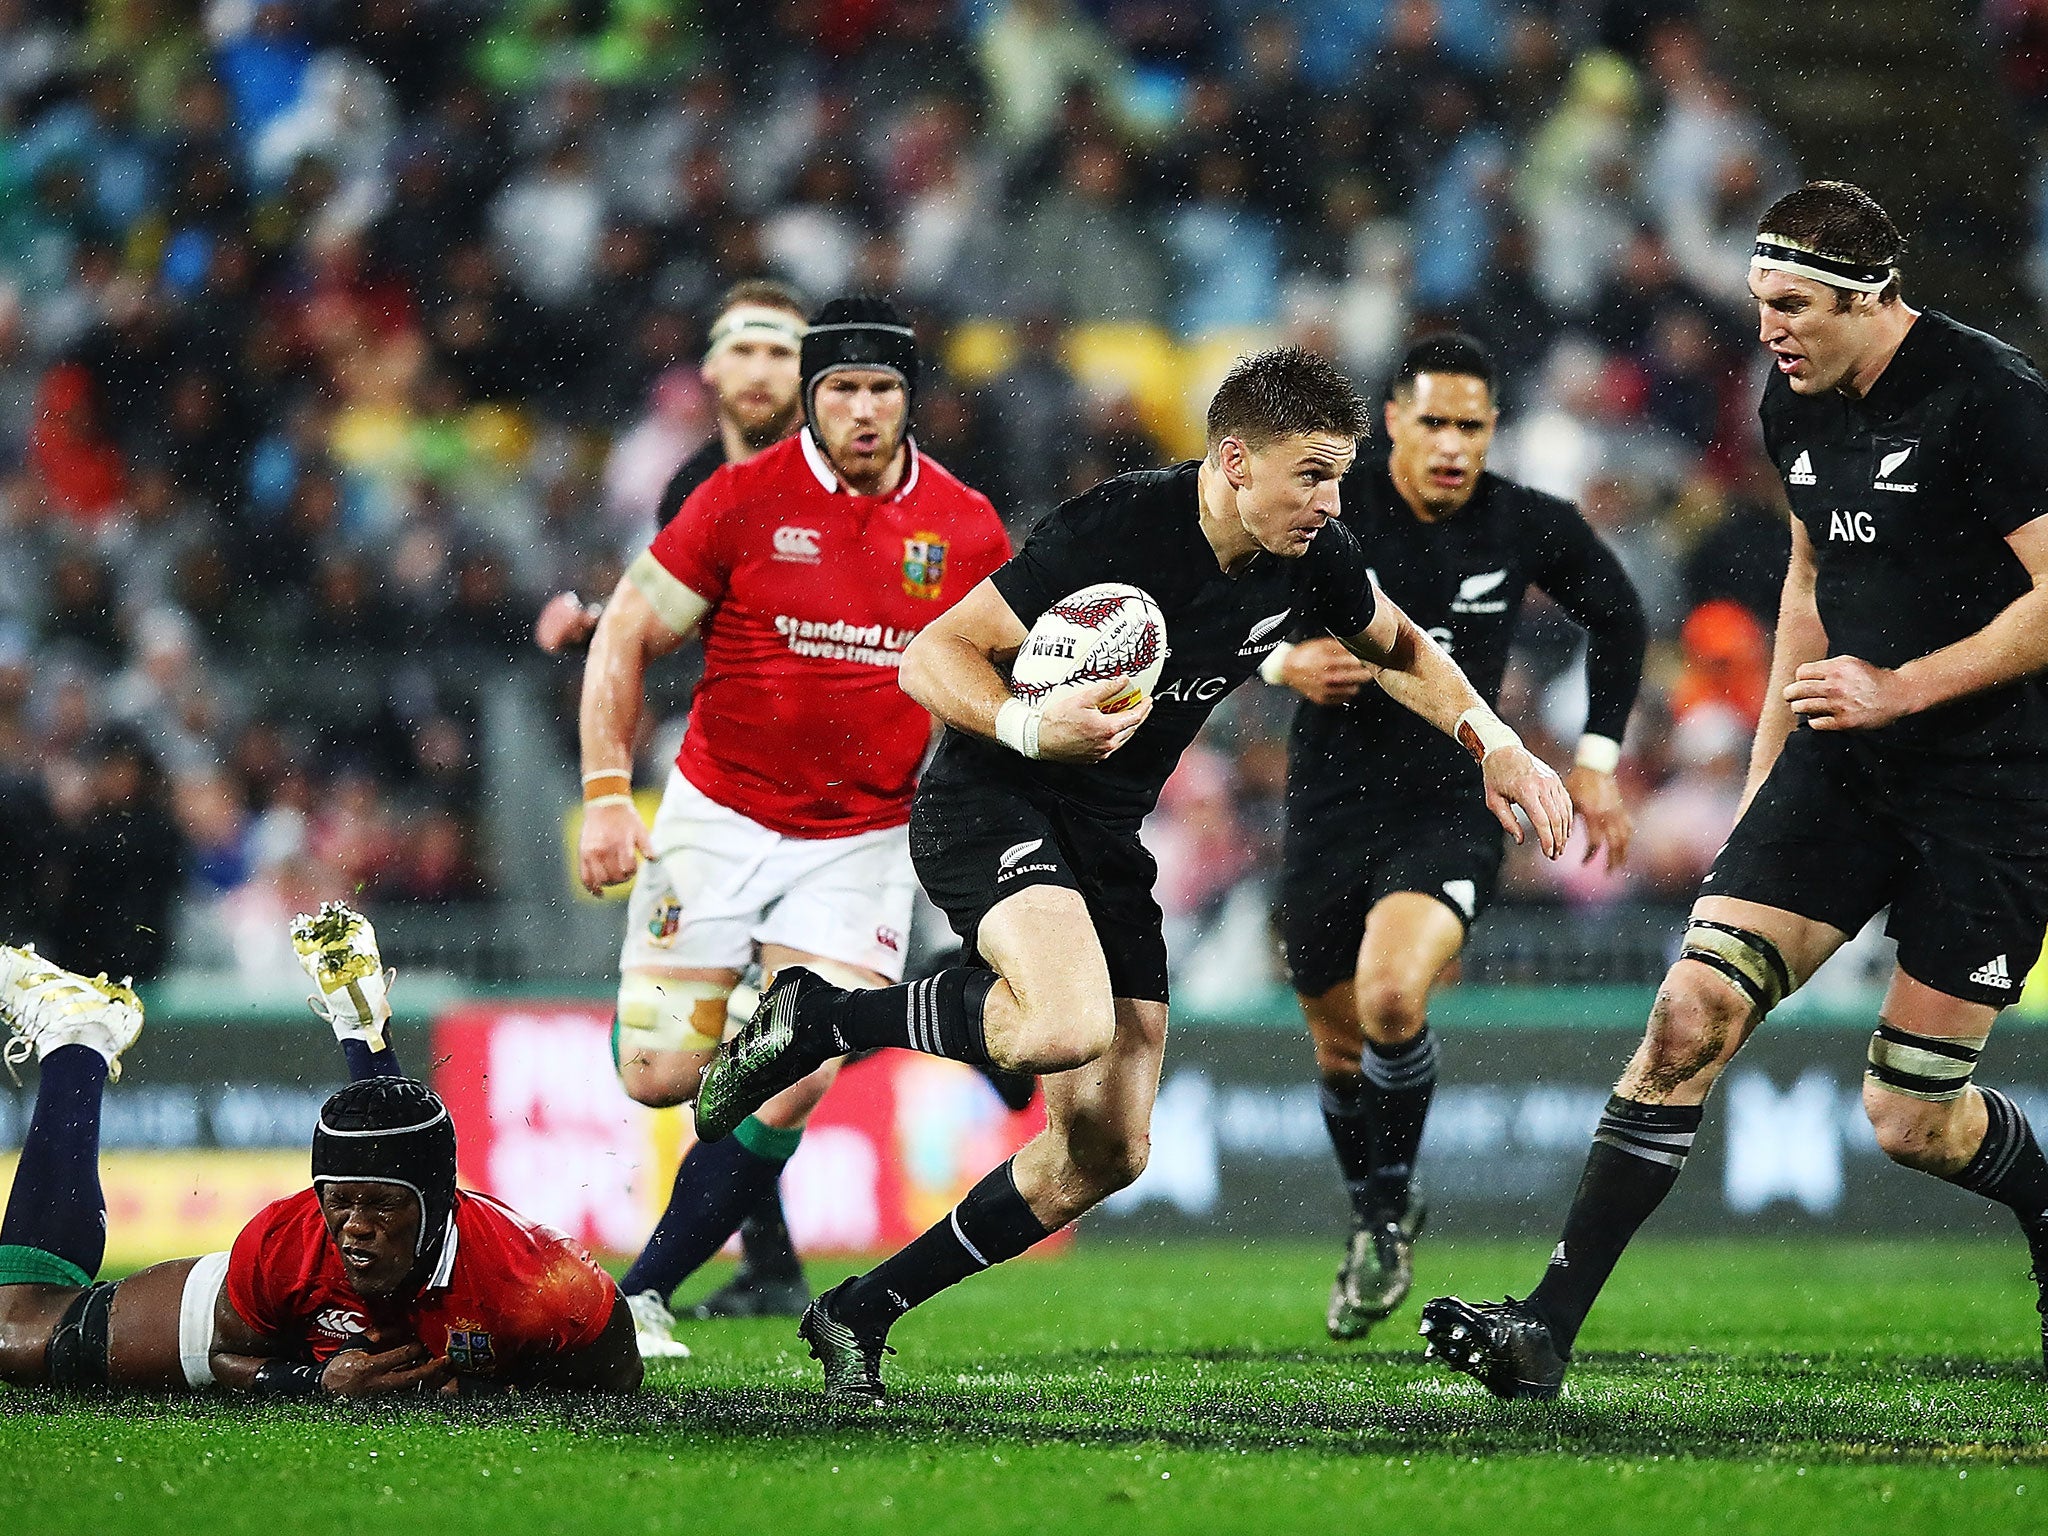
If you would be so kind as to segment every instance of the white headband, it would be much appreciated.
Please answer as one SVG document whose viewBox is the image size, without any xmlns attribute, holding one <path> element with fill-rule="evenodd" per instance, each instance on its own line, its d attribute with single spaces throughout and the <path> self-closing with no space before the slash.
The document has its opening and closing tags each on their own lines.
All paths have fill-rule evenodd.
<svg viewBox="0 0 2048 1536">
<path fill-rule="evenodd" d="M 1803 243 L 1776 234 L 1760 233 L 1756 239 L 1751 264 L 1755 268 L 1781 271 L 1834 287 L 1862 293 L 1879 293 L 1898 275 L 1893 265 L 1853 261 L 1821 251 Z"/>
<path fill-rule="evenodd" d="M 803 323 L 787 311 L 763 305 L 740 304 L 724 312 L 712 326 L 707 343 L 706 358 L 713 356 L 726 344 L 743 340 L 771 340 L 796 348 L 800 347 L 805 328 Z"/>
</svg>

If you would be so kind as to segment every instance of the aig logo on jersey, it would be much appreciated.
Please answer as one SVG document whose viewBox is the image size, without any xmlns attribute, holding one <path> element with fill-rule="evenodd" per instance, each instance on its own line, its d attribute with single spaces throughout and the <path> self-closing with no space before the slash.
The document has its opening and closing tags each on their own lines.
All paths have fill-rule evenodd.
<svg viewBox="0 0 2048 1536">
<path fill-rule="evenodd" d="M 1916 440 L 1879 444 L 1879 456 L 1873 482 L 1873 490 L 1902 493 L 1917 493 L 1917 462 L 1913 459 L 1919 445 Z"/>
<path fill-rule="evenodd" d="M 819 530 L 791 525 L 777 527 L 773 535 L 774 559 L 778 561 L 812 564 L 820 563 L 819 541 L 821 536 Z"/>
<path fill-rule="evenodd" d="M 921 532 L 905 539 L 902 572 L 904 590 L 911 596 L 931 600 L 939 596 L 944 574 L 948 548 L 947 541 L 938 534 Z"/>
<path fill-rule="evenodd" d="M 1871 514 L 1863 510 L 1851 511 L 1836 509 L 1830 513 L 1828 539 L 1832 542 L 1852 542 L 1866 544 L 1874 543 L 1877 537 L 1876 526 Z"/>
</svg>

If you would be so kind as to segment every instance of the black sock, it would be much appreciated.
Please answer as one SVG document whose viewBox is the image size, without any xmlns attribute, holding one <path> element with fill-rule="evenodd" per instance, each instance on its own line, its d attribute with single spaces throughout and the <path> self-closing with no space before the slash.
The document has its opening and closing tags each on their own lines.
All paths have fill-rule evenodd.
<svg viewBox="0 0 2048 1536">
<path fill-rule="evenodd" d="M 689 1150 L 678 1170 L 669 1202 L 642 1251 L 619 1281 L 622 1293 L 629 1296 L 652 1290 L 666 1303 L 683 1280 L 719 1251 L 741 1222 L 775 1188 L 782 1168 L 795 1147 L 792 1133 L 787 1150 L 776 1146 L 767 1157 L 745 1144 L 758 1138 L 744 1133 L 757 1123 L 750 1116 L 734 1134 L 713 1143 L 699 1142 Z"/>
<path fill-rule="evenodd" d="M 739 1230 L 744 1266 L 755 1278 L 776 1281 L 789 1281 L 802 1278 L 802 1268 L 790 1237 L 782 1204 L 778 1180 L 742 1221 Z"/>
<path fill-rule="evenodd" d="M 1325 1073 L 1318 1096 L 1323 1119 L 1352 1204 L 1360 1222 L 1369 1220 L 1372 1196 L 1371 1179 L 1375 1138 L 1370 1090 L 1363 1076 L 1357 1073 Z"/>
<path fill-rule="evenodd" d="M 1987 1111 L 1987 1128 L 1982 1143 L 1967 1165 L 1948 1181 L 2012 1208 L 2024 1223 L 2037 1223 L 2048 1210 L 2048 1163 L 2022 1109 L 2002 1091 L 1979 1086 Z"/>
<path fill-rule="evenodd" d="M 850 1281 L 832 1300 L 831 1314 L 850 1325 L 886 1331 L 904 1313 L 966 1277 L 1021 1254 L 1050 1234 L 1018 1191 L 1009 1160 L 978 1182 L 949 1215 L 871 1271 Z"/>
<path fill-rule="evenodd" d="M 106 1059 L 88 1045 L 64 1045 L 42 1059 L 34 1110 L 21 1146 L 4 1218 L 0 1218 L 0 1246 L 27 1246 L 58 1257 L 89 1275 L 96 1275 L 105 1254 L 106 1218 L 98 1165 L 102 1096 L 109 1069 Z"/>
<path fill-rule="evenodd" d="M 1609 1099 L 1551 1264 L 1529 1300 L 1547 1323 L 1561 1354 L 1568 1354 L 1588 1312 L 1633 1234 L 1675 1185 L 1702 1120 L 1702 1106 L 1647 1105 L 1616 1095 Z"/>
<path fill-rule="evenodd" d="M 367 1041 L 357 1038 L 346 1038 L 340 1041 L 351 1081 L 383 1076 L 404 1076 L 389 1035 L 387 1026 L 386 1045 L 383 1051 L 372 1051 Z"/>
<path fill-rule="evenodd" d="M 1369 1184 L 1371 1212 L 1380 1220 L 1397 1219 L 1407 1204 L 1414 1165 L 1438 1075 L 1437 1038 L 1426 1028 L 1405 1044 L 1385 1047 L 1369 1042 L 1361 1063 L 1375 1139 Z"/>
<path fill-rule="evenodd" d="M 992 971 L 977 967 L 951 967 L 915 982 L 883 988 L 844 992 L 829 1014 L 841 1052 L 895 1046 L 977 1065 L 989 1064 L 983 1029 L 986 1000 L 999 977 Z"/>
</svg>

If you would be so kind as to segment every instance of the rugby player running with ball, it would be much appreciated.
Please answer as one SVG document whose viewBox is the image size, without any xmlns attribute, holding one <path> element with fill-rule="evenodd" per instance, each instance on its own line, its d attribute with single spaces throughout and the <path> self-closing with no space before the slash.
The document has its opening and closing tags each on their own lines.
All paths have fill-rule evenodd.
<svg viewBox="0 0 2048 1536">
<path fill-rule="evenodd" d="M 1527 1300 L 1475 1305 L 1442 1297 L 1423 1308 L 1431 1353 L 1506 1398 L 1556 1396 L 1583 1321 L 1630 1238 L 1676 1183 L 1714 1081 L 1761 1020 L 1882 908 L 1899 954 L 1869 1047 L 1862 1101 L 1880 1147 L 1893 1159 L 2012 1208 L 2028 1241 L 2048 1329 L 2048 1163 L 2019 1104 L 1971 1078 L 1999 1010 L 2016 999 L 2048 923 L 2048 555 L 2048 382 L 2010 345 L 1901 298 L 1902 240 L 1885 210 L 1854 185 L 1818 181 L 1785 196 L 1762 216 L 1749 274 L 1773 367 L 1760 408 L 1765 447 L 1783 477 L 1794 516 L 1766 713 L 1756 734 L 1744 811 L 1695 902 L 1679 959 L 1663 981 L 1643 1040 L 1610 1098 L 1549 1268 Z"/>
<path fill-rule="evenodd" d="M 1485 801 L 1517 837 L 1514 806 L 1528 814 L 1544 853 L 1556 856 L 1568 836 L 1572 807 L 1558 777 L 1523 748 L 1434 641 L 1376 592 L 1360 545 L 1338 521 L 1339 483 L 1367 426 L 1366 406 L 1339 372 L 1313 354 L 1287 347 L 1240 360 L 1207 410 L 1208 456 L 1174 468 L 1123 475 L 1067 503 L 1042 523 L 1018 555 L 918 636 L 905 659 L 901 685 L 949 727 L 916 797 L 911 840 L 920 880 L 963 939 L 967 962 L 910 985 L 851 992 L 800 966 L 784 970 L 708 1071 L 697 1105 L 700 1135 L 720 1137 L 770 1097 L 845 1051 L 890 1045 L 1044 1076 L 1048 1128 L 903 1251 L 818 1298 L 800 1324 L 833 1395 L 872 1402 L 885 1395 L 879 1365 L 894 1321 L 946 1287 L 1023 1252 L 1135 1179 L 1144 1167 L 1167 1029 L 1167 961 L 1151 861 L 1137 834 L 1169 773 L 1221 698 L 1255 674 L 1289 618 L 1337 636 L 1380 671 L 1380 686 L 1482 759 Z M 1004 677 L 1035 618 L 1073 591 L 1106 580 L 1141 587 L 1162 610 L 1171 654 L 1150 698 L 1128 709 L 1104 711 L 1127 684 L 1118 678 L 1052 694 L 1040 705 L 1014 698 Z"/>
</svg>

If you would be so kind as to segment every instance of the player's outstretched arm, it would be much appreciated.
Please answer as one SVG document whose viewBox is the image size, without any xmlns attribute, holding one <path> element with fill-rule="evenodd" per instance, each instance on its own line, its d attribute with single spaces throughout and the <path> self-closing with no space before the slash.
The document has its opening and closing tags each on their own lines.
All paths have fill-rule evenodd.
<svg viewBox="0 0 2048 1536">
<path fill-rule="evenodd" d="M 387 1349 L 365 1348 L 344 1350 L 320 1365 L 291 1360 L 277 1341 L 263 1335 L 239 1315 L 223 1289 L 216 1303 L 210 1363 L 215 1382 L 225 1388 L 273 1396 L 324 1396 L 360 1397 L 440 1390 L 452 1380 L 447 1360 L 432 1356 L 415 1341 Z"/>
<path fill-rule="evenodd" d="M 1545 856 L 1555 858 L 1561 853 L 1571 830 L 1572 804 L 1557 774 L 1523 746 L 1516 734 L 1495 716 L 1450 656 L 1383 593 L 1368 629 L 1343 642 L 1357 657 L 1379 668 L 1376 681 L 1394 699 L 1464 745 L 1481 762 L 1487 806 L 1518 843 L 1524 837 L 1513 813 L 1516 806 L 1527 816 Z"/>
<path fill-rule="evenodd" d="M 1948 646 L 1890 670 L 1847 656 L 1814 660 L 1798 667 L 1782 694 L 1792 711 L 1806 718 L 1815 730 L 1873 729 L 1961 697 L 2018 680 L 2048 668 L 2048 514 L 2008 534 L 2007 542 L 2028 572 L 2032 588 L 2012 602 L 1980 630 Z"/>
<path fill-rule="evenodd" d="M 639 858 L 648 851 L 647 832 L 630 797 L 633 748 L 639 728 L 647 666 L 653 659 L 677 648 L 696 626 L 709 605 L 659 567 L 643 555 L 620 581 L 593 634 L 584 672 L 579 719 L 581 758 L 587 808 L 579 844 L 579 872 L 583 885 L 594 894 L 633 875 Z"/>
<path fill-rule="evenodd" d="M 1027 756 L 1074 762 L 1100 761 L 1122 745 L 1150 713 L 1150 699 L 1117 713 L 1105 714 L 1100 706 L 1124 691 L 1125 679 L 1110 679 L 1094 685 L 1056 692 L 1042 705 L 1025 747 L 1006 739 L 997 721 L 1004 706 L 1015 702 L 1001 668 L 1012 663 L 1029 632 L 991 581 L 984 580 L 956 605 L 927 625 L 906 649 L 898 678 L 903 690 L 949 727 L 1024 750 Z"/>
<path fill-rule="evenodd" d="M 578 1350 L 537 1356 L 517 1370 L 511 1383 L 523 1390 L 598 1393 L 623 1393 L 635 1391 L 642 1385 L 644 1371 L 631 1314 L 623 1295 L 616 1295 L 612 1312 L 603 1333 L 590 1345 Z"/>
<path fill-rule="evenodd" d="M 1826 655 L 1827 637 L 1819 616 L 1815 592 L 1816 568 L 1812 543 L 1801 520 L 1791 519 L 1791 550 L 1780 602 L 1769 685 L 1753 742 L 1751 760 L 1741 807 L 1745 811 L 1776 759 L 1797 720 L 1786 693 L 1798 671 Z"/>
</svg>

